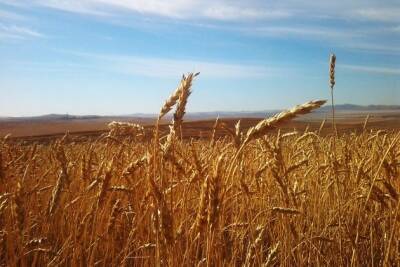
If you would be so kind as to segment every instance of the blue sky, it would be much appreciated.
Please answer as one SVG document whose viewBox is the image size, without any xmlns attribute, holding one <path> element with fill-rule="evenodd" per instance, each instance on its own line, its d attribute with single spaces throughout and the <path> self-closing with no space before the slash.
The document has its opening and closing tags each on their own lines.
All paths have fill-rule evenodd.
<svg viewBox="0 0 400 267">
<path fill-rule="evenodd" d="M 0 116 L 21 116 L 54 113 L 87 114 L 104 114 L 157 113 L 161 105 L 178 84 L 182 74 L 191 71 L 202 72 L 194 84 L 188 107 L 188 111 L 247 111 L 285 108 L 314 99 L 328 99 L 328 59 L 331 51 L 337 54 L 337 80 L 335 98 L 337 103 L 372 104 L 400 104 L 400 0 L 358 1 L 341 0 L 331 1 L 297 0 L 266 1 L 256 0 L 243 1 L 229 0 L 50 0 L 0 0 Z"/>
</svg>

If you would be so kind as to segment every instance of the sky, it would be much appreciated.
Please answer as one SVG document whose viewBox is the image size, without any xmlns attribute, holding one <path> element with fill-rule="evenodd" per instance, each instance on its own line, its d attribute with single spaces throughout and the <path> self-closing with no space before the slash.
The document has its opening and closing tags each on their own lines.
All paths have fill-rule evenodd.
<svg viewBox="0 0 400 267">
<path fill-rule="evenodd" d="M 224 0 L 0 0 L 0 116 L 30 116 L 54 113 L 112 115 L 140 113 L 158 113 L 164 101 L 178 85 L 182 74 L 189 72 L 201 72 L 194 83 L 187 108 L 189 112 L 210 111 L 251 111 L 287 108 L 310 100 L 330 98 L 328 70 L 329 55 L 333 52 L 337 57 L 335 96 L 336 103 L 400 105 L 400 0 L 346 0 L 326 1 L 304 0 L 250 0 L 246 1 Z"/>
</svg>

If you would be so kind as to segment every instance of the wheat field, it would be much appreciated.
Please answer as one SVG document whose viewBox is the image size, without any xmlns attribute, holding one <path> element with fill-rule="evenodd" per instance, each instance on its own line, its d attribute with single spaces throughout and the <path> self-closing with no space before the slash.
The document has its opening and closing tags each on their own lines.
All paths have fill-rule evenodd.
<svg viewBox="0 0 400 267">
<path fill-rule="evenodd" d="M 191 85 L 197 74 L 190 74 L 183 77 L 180 85 L 162 107 L 154 130 L 144 129 L 139 125 L 115 122 L 109 125 L 111 131 L 94 140 L 76 142 L 67 135 L 49 143 L 31 143 L 4 138 L 0 142 L 0 266 L 396 266 L 400 265 L 400 133 L 395 131 L 370 130 L 366 122 L 362 133 L 335 133 L 321 136 L 320 131 L 308 131 L 278 132 L 279 125 L 322 106 L 326 101 L 311 101 L 261 121 L 249 129 L 242 129 L 239 121 L 234 129 L 217 119 L 209 138 L 195 139 L 183 139 L 185 107 L 191 92 Z M 159 124 L 163 117 L 175 108 L 169 132 L 159 132 Z M 225 137 L 217 137 L 215 133 L 219 128 L 227 132 Z"/>
</svg>

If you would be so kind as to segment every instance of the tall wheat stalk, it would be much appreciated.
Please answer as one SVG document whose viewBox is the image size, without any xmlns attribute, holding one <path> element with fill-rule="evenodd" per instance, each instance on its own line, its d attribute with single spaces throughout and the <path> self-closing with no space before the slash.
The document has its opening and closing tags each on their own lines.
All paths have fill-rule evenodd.
<svg viewBox="0 0 400 267">
<path fill-rule="evenodd" d="M 182 138 L 182 134 L 181 130 L 183 121 L 183 118 L 185 114 L 186 106 L 188 99 L 191 93 L 191 89 L 193 78 L 199 75 L 199 73 L 193 74 L 194 73 L 189 73 L 186 78 L 184 75 L 183 78 L 180 92 L 176 108 L 176 110 L 173 116 L 173 127 L 178 137 Z"/>
<path fill-rule="evenodd" d="M 331 54 L 330 56 L 329 73 L 330 80 L 329 80 L 331 96 L 332 114 L 332 125 L 335 135 L 337 135 L 337 132 L 335 120 L 335 112 L 334 99 L 334 95 L 335 77 L 335 72 L 336 56 L 335 54 Z"/>
<path fill-rule="evenodd" d="M 333 144 L 333 152 L 332 150 L 333 161 L 336 162 L 336 140 L 338 136 L 335 119 L 334 91 L 335 81 L 335 73 L 336 57 L 335 53 L 330 55 L 329 74 L 329 82 L 331 95 L 332 115 L 332 128 L 334 133 Z M 342 221 L 341 216 L 342 218 L 341 198 L 342 196 L 340 187 L 340 183 L 337 169 L 334 166 L 333 172 L 336 184 L 337 196 L 338 213 L 339 217 L 338 221 L 339 227 L 339 244 L 340 264 L 343 265 L 342 258 L 343 253 L 342 234 Z"/>
</svg>

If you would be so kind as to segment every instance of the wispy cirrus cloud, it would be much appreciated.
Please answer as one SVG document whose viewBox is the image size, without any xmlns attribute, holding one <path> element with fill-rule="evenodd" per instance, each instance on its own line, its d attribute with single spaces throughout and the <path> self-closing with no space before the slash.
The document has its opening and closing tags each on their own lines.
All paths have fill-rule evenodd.
<svg viewBox="0 0 400 267">
<path fill-rule="evenodd" d="M 337 28 L 331 27 L 300 26 L 272 26 L 258 27 L 254 27 L 238 28 L 243 32 L 249 34 L 265 36 L 280 37 L 285 37 L 289 36 L 302 38 L 309 39 L 332 39 L 339 40 L 363 36 L 364 34 L 360 32 L 341 30 Z"/>
<path fill-rule="evenodd" d="M 196 72 L 201 72 L 203 77 L 212 78 L 231 78 L 235 79 L 252 78 L 263 78 L 273 75 L 278 75 L 284 72 L 284 70 L 276 67 L 266 67 L 261 65 L 237 63 L 215 62 L 204 60 L 193 60 L 175 59 L 160 57 L 151 57 L 111 54 L 87 53 L 68 51 L 59 51 L 59 52 L 80 58 L 83 65 L 87 67 L 91 66 L 106 71 L 116 72 L 122 74 L 149 77 L 167 78 L 176 77 L 189 71 Z"/>
<path fill-rule="evenodd" d="M 168 1 L 160 0 L 31 0 L 0 0 L 0 3 L 35 8 L 49 8 L 69 12 L 104 17 L 105 21 L 122 25 L 129 25 L 132 21 L 132 14 L 149 18 L 153 16 L 172 19 L 176 21 L 194 23 L 201 25 L 221 26 L 230 31 L 234 31 L 261 36 L 282 37 L 298 37 L 311 40 L 320 39 L 327 40 L 335 39 L 339 41 L 348 40 L 365 36 L 376 36 L 391 29 L 391 31 L 397 33 L 396 27 L 400 19 L 400 3 L 390 0 L 383 1 L 371 0 L 366 0 L 361 3 L 338 0 L 334 2 L 322 3 L 310 0 L 283 0 L 278 2 L 255 0 L 250 0 L 246 2 L 234 0 L 172 0 Z M 369 25 L 363 25 L 363 31 L 355 31 L 354 28 L 349 29 L 346 24 L 349 20 L 363 22 L 368 21 Z M 237 22 L 231 26 L 220 22 Z M 329 21 L 341 21 L 341 23 L 325 23 Z M 391 23 L 396 25 L 380 25 L 380 23 Z M 382 30 L 373 32 L 377 28 L 387 27 Z M 301 18 L 302 24 L 295 23 Z"/>
<path fill-rule="evenodd" d="M 26 27 L 19 26 L 13 25 L 8 25 L 0 24 L 0 40 L 23 40 L 33 38 L 40 38 L 45 37 L 43 34 L 30 28 Z"/>
<path fill-rule="evenodd" d="M 232 6 L 219 4 L 206 8 L 202 12 L 203 17 L 219 20 L 225 21 L 238 20 L 268 20 L 285 19 L 290 17 L 294 14 L 287 10 L 269 10 L 253 8 L 246 7 Z"/>
<path fill-rule="evenodd" d="M 18 40 L 23 40 L 37 38 L 41 38 L 45 36 L 44 34 L 34 29 L 29 25 L 27 25 L 30 20 L 30 17 L 21 13 L 17 13 L 9 10 L 2 9 L 0 8 L 0 41 L 9 40 L 15 41 Z"/>
<path fill-rule="evenodd" d="M 13 69 L 31 72 L 40 72 L 79 73 L 83 71 L 103 73 L 121 74 L 131 76 L 157 78 L 175 78 L 187 72 L 200 72 L 205 79 L 219 79 L 223 78 L 236 79 L 253 79 L 264 78 L 283 74 L 288 72 L 288 68 L 266 67 L 261 65 L 217 62 L 213 62 L 204 60 L 187 60 L 158 57 L 149 57 L 126 55 L 111 54 L 89 53 L 70 51 L 57 51 L 64 55 L 69 55 L 70 59 L 78 59 L 79 63 L 72 63 L 76 60 L 64 63 L 43 61 L 36 62 L 16 61 L 7 62 Z"/>
<path fill-rule="evenodd" d="M 364 52 L 369 53 L 381 54 L 394 55 L 400 55 L 400 47 L 396 46 L 397 45 L 385 44 L 377 44 L 362 42 L 347 42 L 349 43 L 340 44 L 339 47 L 340 47 L 351 50 L 355 50 Z"/>
<path fill-rule="evenodd" d="M 287 10 L 272 9 L 260 8 L 260 5 L 255 6 L 242 4 L 238 1 L 229 1 L 219 0 L 215 1 L 185 0 L 173 0 L 169 1 L 155 0 L 81 0 L 79 1 L 71 0 L 0 0 L 0 3 L 4 3 L 15 6 L 33 7 L 38 6 L 71 12 L 91 15 L 110 16 L 117 16 L 122 12 L 133 12 L 144 15 L 152 15 L 180 19 L 210 19 L 227 21 L 244 20 L 271 19 L 277 19 L 290 17 L 292 13 Z"/>
<path fill-rule="evenodd" d="M 18 14 L 17 13 L 4 10 L 1 10 L 0 8 L 0 20 L 3 21 L 22 21 L 26 20 L 26 17 L 22 15 Z"/>
<path fill-rule="evenodd" d="M 362 65 L 342 64 L 338 64 L 338 69 L 343 69 L 358 72 L 363 72 L 379 74 L 392 75 L 400 76 L 400 68 L 392 67 L 384 67 L 366 66 Z"/>
<path fill-rule="evenodd" d="M 29 8 L 41 7 L 88 15 L 105 17 L 105 21 L 128 25 L 132 19 L 131 13 L 148 18 L 154 16 L 182 21 L 197 21 L 199 25 L 209 25 L 218 26 L 220 22 L 232 21 L 239 23 L 227 28 L 244 32 L 252 32 L 257 35 L 274 36 L 299 36 L 312 39 L 321 37 L 325 39 L 334 38 L 350 38 L 357 37 L 363 33 L 347 30 L 346 26 L 338 23 L 322 26 L 327 21 L 340 21 L 346 24 L 349 20 L 362 22 L 368 20 L 371 24 L 366 26 L 366 30 L 382 23 L 399 23 L 400 3 L 390 0 L 383 1 L 373 0 L 366 0 L 361 3 L 338 0 L 334 2 L 322 2 L 307 0 L 283 0 L 278 2 L 255 0 L 250 0 L 245 3 L 235 0 L 172 0 L 168 1 L 160 0 L 34 0 L 0 0 L 0 3 Z M 393 29 L 396 25 L 383 25 L 389 29 Z M 295 22 L 299 20 L 304 22 L 300 25 Z M 251 27 L 242 29 L 246 25 Z M 371 31 L 366 33 L 372 35 Z"/>
<path fill-rule="evenodd" d="M 0 0 L 0 3 L 4 3 L 16 6 L 39 6 L 52 8 L 72 12 L 96 15 L 117 15 L 121 11 L 155 15 L 174 18 L 189 19 L 239 20 L 237 21 L 250 20 L 263 20 L 273 19 L 278 20 L 292 18 L 300 18 L 307 19 L 311 18 L 350 19 L 356 19 L 376 21 L 399 22 L 400 3 L 392 0 L 383 1 L 375 0 L 367 0 L 359 2 L 355 1 L 339 0 L 333 2 L 306 0 L 283 0 L 278 2 L 274 1 L 250 0 L 245 2 L 234 0 L 172 0 L 168 1 L 160 0 L 53 0 Z"/>
<path fill-rule="evenodd" d="M 133 26 L 142 28 L 151 27 L 151 31 L 156 31 L 166 25 L 166 19 L 152 20 L 153 17 L 169 18 L 175 24 L 183 23 L 200 26 L 204 25 L 213 29 L 260 37 L 281 38 L 285 39 L 290 38 L 320 42 L 328 42 L 330 46 L 343 48 L 371 53 L 399 54 L 396 44 L 391 45 L 389 40 L 400 33 L 399 21 L 400 3 L 390 0 L 381 1 L 373 0 L 366 0 L 361 3 L 338 0 L 334 2 L 322 3 L 310 0 L 284 0 L 277 2 L 254 0 L 250 0 L 245 3 L 235 0 L 173 0 L 167 1 L 157 0 L 17 0 L 0 0 L 0 3 L 27 8 L 47 8 L 82 14 L 89 16 L 98 16 L 106 22 L 124 26 Z M 17 34 L 18 29 L 0 29 L 2 38 L 20 39 L 24 36 L 38 37 L 39 32 L 32 30 L 29 26 L 21 25 L 20 28 L 26 28 L 26 34 Z M 22 18 L 19 14 L 0 10 L 0 18 L 11 19 Z M 359 22 L 361 26 L 356 28 L 347 26 L 349 20 Z M 133 19 L 132 13 L 144 19 Z M 295 23 L 300 19 L 304 22 L 301 24 Z M 223 22 L 236 22 L 231 24 Z M 382 38 L 385 33 L 387 37 Z"/>
<path fill-rule="evenodd" d="M 37 1 L 33 0 L 31 5 L 37 5 L 58 10 L 70 12 L 96 16 L 102 16 L 107 17 L 112 15 L 112 13 L 106 10 L 102 10 L 99 5 L 94 2 L 86 0 L 78 1 L 63 1 L 55 0 Z"/>
<path fill-rule="evenodd" d="M 377 21 L 388 22 L 400 22 L 400 7 L 387 7 L 379 8 L 374 7 L 376 8 L 369 8 L 357 10 L 355 13 L 359 15 L 361 17 L 365 19 Z"/>
</svg>

